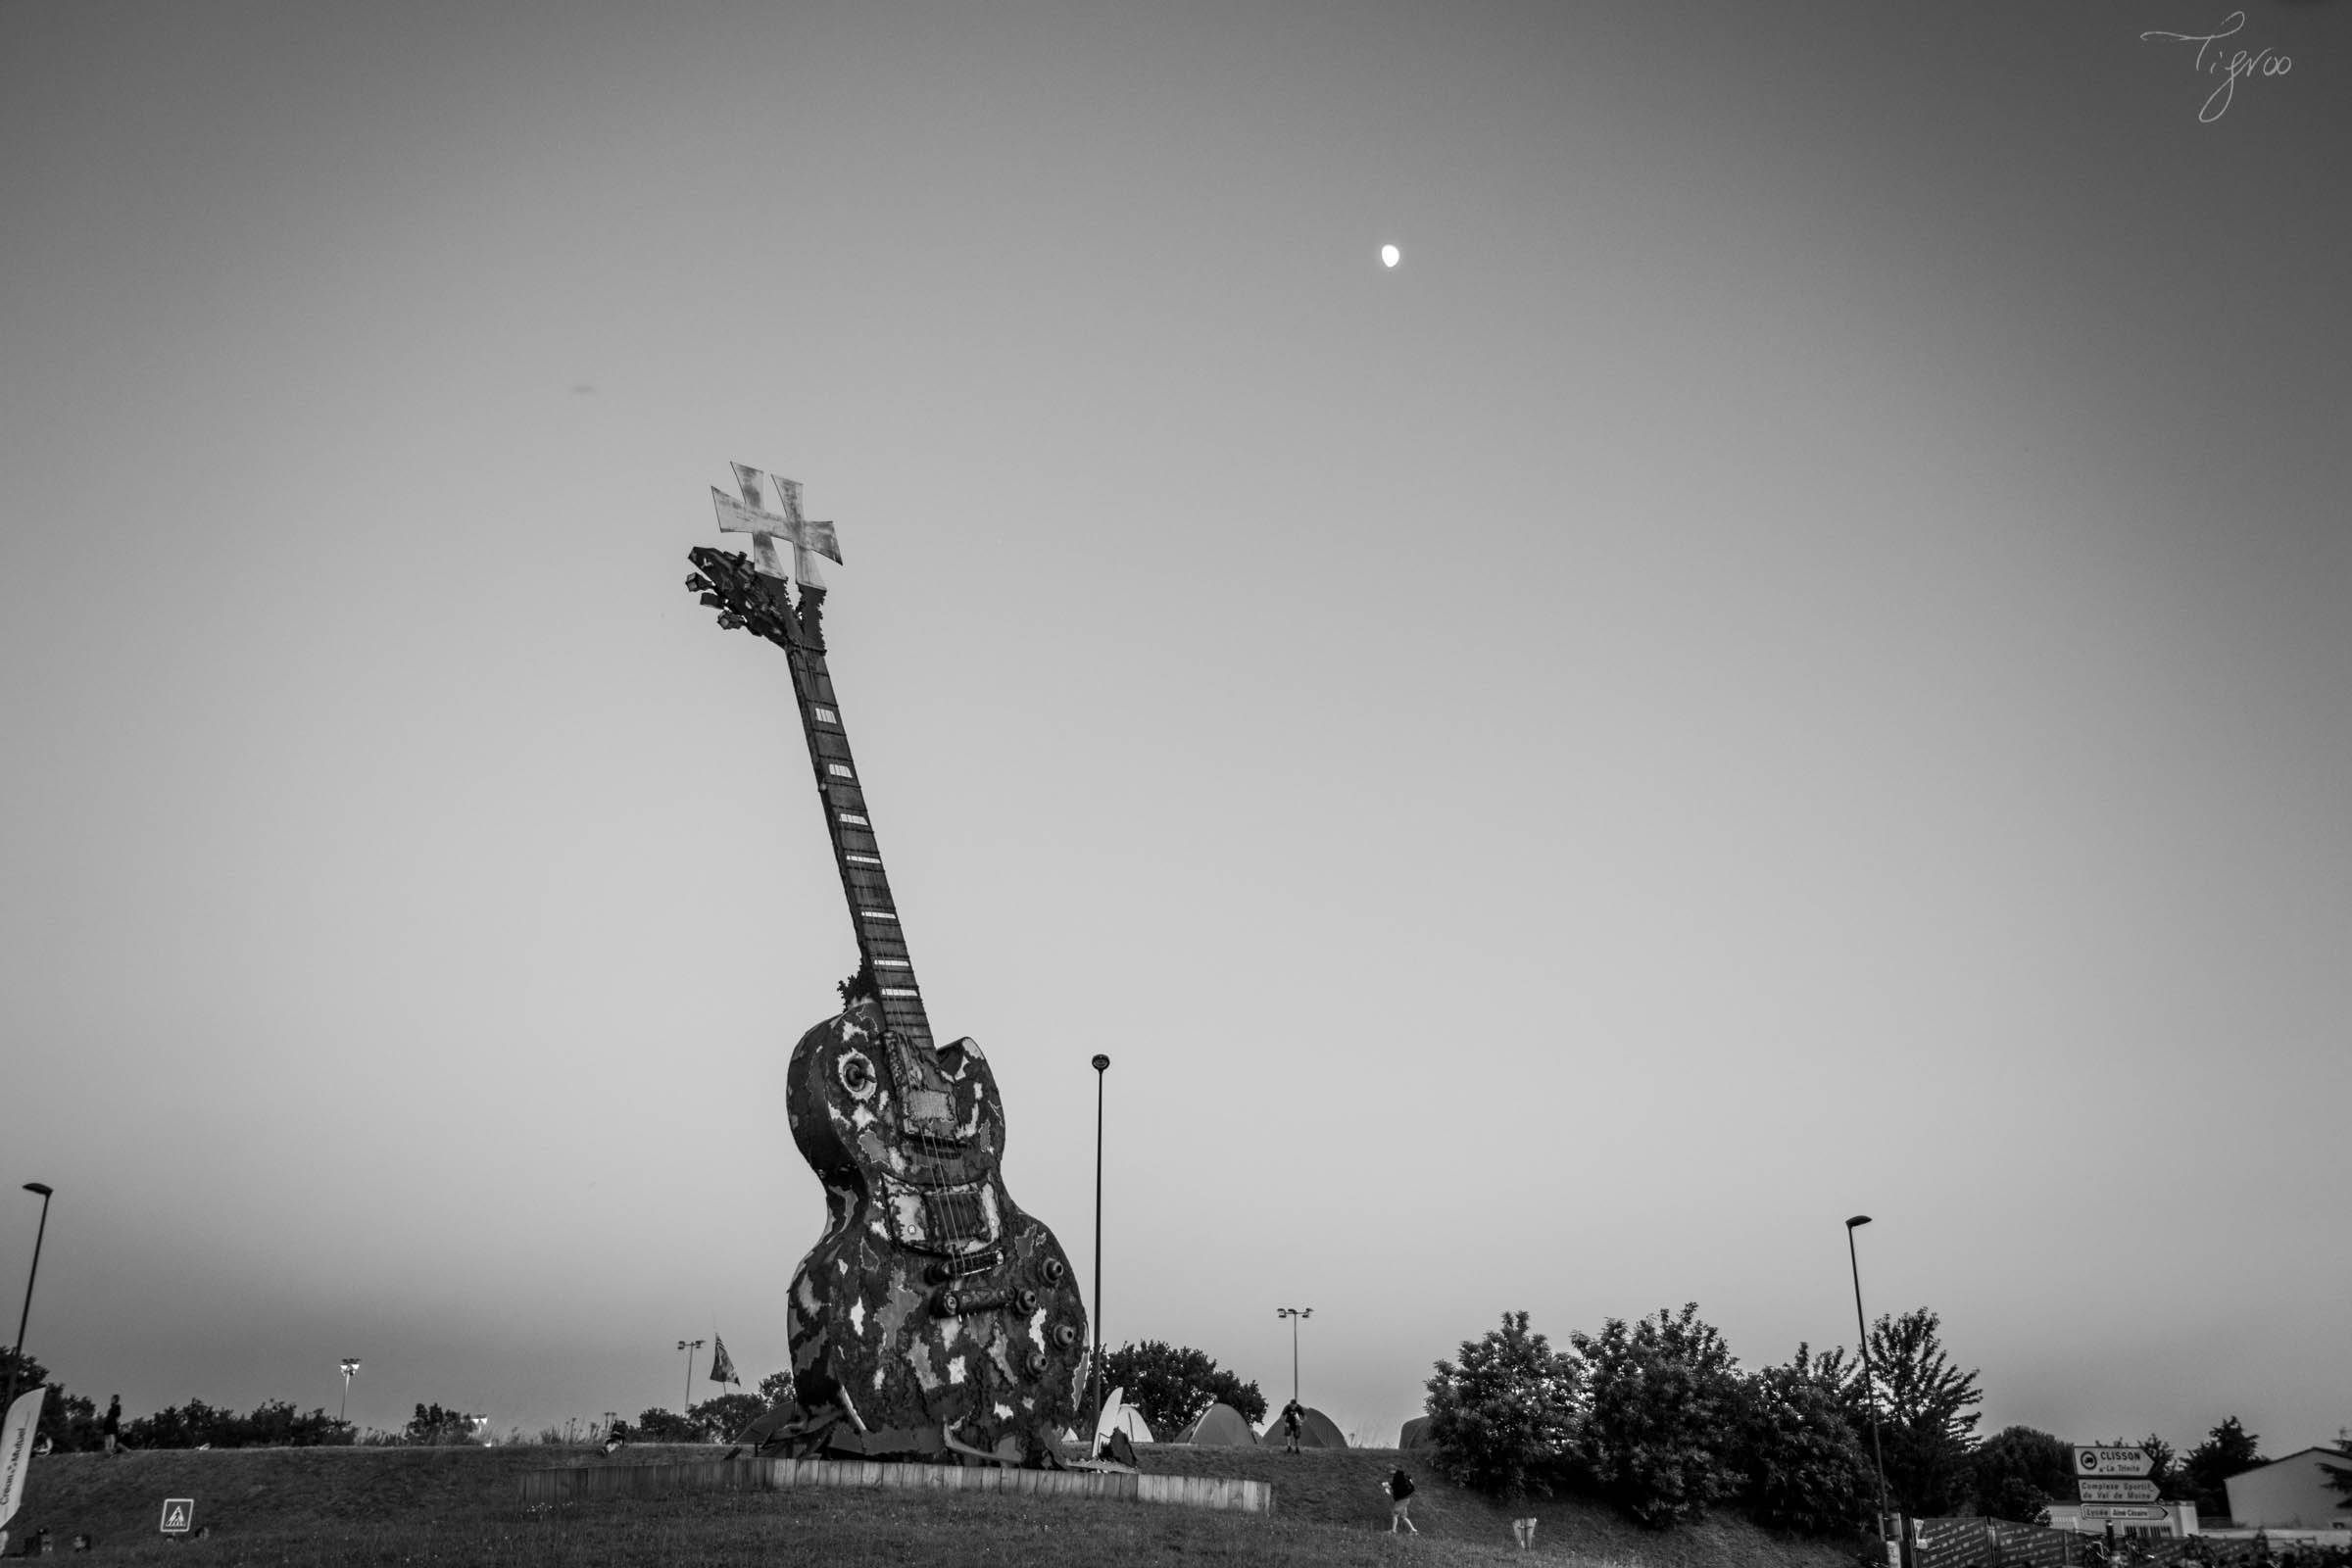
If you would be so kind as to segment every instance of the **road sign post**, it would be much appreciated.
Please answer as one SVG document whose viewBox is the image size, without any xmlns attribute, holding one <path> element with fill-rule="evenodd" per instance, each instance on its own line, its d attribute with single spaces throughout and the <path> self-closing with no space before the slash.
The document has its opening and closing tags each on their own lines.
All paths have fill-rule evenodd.
<svg viewBox="0 0 2352 1568">
<path fill-rule="evenodd" d="M 2078 1477 L 2145 1477 L 2153 1471 L 2153 1460 L 2145 1450 L 2139 1447 L 2082 1446 L 2073 1449 L 2075 1472 Z"/>
</svg>

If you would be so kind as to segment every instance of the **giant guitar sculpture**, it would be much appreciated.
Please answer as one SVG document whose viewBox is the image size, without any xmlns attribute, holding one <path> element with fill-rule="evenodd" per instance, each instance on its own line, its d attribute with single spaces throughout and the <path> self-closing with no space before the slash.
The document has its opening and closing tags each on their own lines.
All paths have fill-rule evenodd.
<svg viewBox="0 0 2352 1568">
<path fill-rule="evenodd" d="M 827 1193 L 826 1228 L 792 1279 L 786 1309 L 794 1397 L 744 1434 L 763 1451 L 1056 1464 L 1054 1440 L 1078 1415 L 1086 1374 L 1086 1316 L 1072 1268 L 1052 1231 L 1014 1205 L 999 1171 L 1004 1137 L 1001 1097 L 986 1058 L 969 1038 L 936 1047 L 829 676 L 821 620 L 825 591 L 812 556 L 840 559 L 830 524 L 802 518 L 798 484 L 778 477 L 781 513 L 763 511 L 760 472 L 736 465 L 743 504 L 713 488 L 721 529 L 752 534 L 753 557 L 698 546 L 687 585 L 729 630 L 745 630 L 784 650 L 860 959 L 857 975 L 842 984 L 843 1011 L 804 1034 L 790 1058 L 786 1105 L 793 1138 Z M 800 590 L 795 604 L 772 541 L 792 542 Z"/>
</svg>

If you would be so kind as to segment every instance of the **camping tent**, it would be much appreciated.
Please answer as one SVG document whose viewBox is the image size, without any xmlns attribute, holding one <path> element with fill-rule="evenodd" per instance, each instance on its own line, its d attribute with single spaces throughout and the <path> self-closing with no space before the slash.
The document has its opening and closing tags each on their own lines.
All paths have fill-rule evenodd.
<svg viewBox="0 0 2352 1568">
<path fill-rule="evenodd" d="M 1431 1417 L 1426 1414 L 1412 1418 L 1404 1423 L 1400 1432 L 1397 1445 L 1399 1449 L 1433 1446 L 1435 1443 L 1430 1434 Z"/>
<path fill-rule="evenodd" d="M 1334 1422 L 1318 1409 L 1302 1406 L 1298 1445 L 1301 1449 L 1314 1448 L 1343 1449 L 1348 1446 L 1344 1435 Z M 1264 1446 L 1280 1448 L 1287 1442 L 1280 1411 L 1272 1413 L 1267 1427 L 1260 1437 L 1260 1442 Z"/>
<path fill-rule="evenodd" d="M 1105 1400 L 1094 1437 L 1092 1452 L 1100 1454 L 1103 1444 L 1114 1431 L 1125 1431 L 1131 1443 L 1147 1444 L 1156 1441 L 1140 1411 L 1123 1401 L 1124 1388 L 1112 1391 Z"/>
<path fill-rule="evenodd" d="M 1258 1441 L 1244 1417 L 1230 1405 L 1216 1401 L 1175 1441 L 1193 1446 L 1246 1447 L 1257 1446 Z"/>
</svg>

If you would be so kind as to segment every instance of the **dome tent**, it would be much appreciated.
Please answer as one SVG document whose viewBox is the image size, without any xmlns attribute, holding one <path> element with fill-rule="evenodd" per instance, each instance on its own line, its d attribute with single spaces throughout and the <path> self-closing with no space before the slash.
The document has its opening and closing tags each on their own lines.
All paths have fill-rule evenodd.
<svg viewBox="0 0 2352 1568">
<path fill-rule="evenodd" d="M 1330 1418 L 1317 1408 L 1301 1406 L 1300 1425 L 1298 1441 L 1300 1448 L 1346 1449 L 1348 1446 L 1342 1432 Z M 1259 1440 L 1264 1446 L 1279 1448 L 1287 1444 L 1281 1412 L 1273 1412 Z"/>
<path fill-rule="evenodd" d="M 1221 1402 L 1214 1402 L 1175 1440 L 1179 1443 L 1202 1446 L 1243 1447 L 1257 1446 L 1258 1441 L 1245 1418 L 1231 1406 Z"/>
</svg>

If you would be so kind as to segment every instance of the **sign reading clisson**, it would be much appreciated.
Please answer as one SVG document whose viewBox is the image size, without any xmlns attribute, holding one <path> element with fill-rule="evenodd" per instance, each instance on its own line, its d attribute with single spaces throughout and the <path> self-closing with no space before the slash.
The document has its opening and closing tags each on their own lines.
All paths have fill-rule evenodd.
<svg viewBox="0 0 2352 1568">
<path fill-rule="evenodd" d="M 2148 1475 L 2153 1470 L 2153 1461 L 2144 1449 L 2134 1446 L 2079 1446 L 2074 1449 L 2076 1475 L 2080 1477 L 2096 1476 L 2140 1477 Z"/>
</svg>

